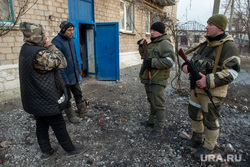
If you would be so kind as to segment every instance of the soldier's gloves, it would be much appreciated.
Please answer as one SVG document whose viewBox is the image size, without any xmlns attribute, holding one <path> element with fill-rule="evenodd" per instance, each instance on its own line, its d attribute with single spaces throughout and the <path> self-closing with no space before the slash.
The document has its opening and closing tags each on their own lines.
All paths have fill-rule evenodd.
<svg viewBox="0 0 250 167">
<path fill-rule="evenodd" d="M 143 38 L 139 40 L 138 39 L 137 44 L 141 46 L 140 42 L 144 39 Z"/>
<path fill-rule="evenodd" d="M 144 63 L 146 68 L 151 68 L 152 60 L 152 58 L 149 58 L 143 61 L 146 61 Z"/>
</svg>

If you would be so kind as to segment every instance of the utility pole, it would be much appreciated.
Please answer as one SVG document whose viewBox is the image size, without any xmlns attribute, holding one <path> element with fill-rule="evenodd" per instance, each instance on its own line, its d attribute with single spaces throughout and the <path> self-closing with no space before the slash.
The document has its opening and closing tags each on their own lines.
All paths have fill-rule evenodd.
<svg viewBox="0 0 250 167">
<path fill-rule="evenodd" d="M 234 4 L 235 0 L 232 0 L 231 9 L 230 15 L 229 26 L 229 34 L 231 31 L 232 25 L 232 21 L 234 10 Z"/>
<path fill-rule="evenodd" d="M 218 14 L 219 12 L 220 4 L 220 0 L 214 0 L 213 12 L 213 16 L 214 14 Z"/>
</svg>

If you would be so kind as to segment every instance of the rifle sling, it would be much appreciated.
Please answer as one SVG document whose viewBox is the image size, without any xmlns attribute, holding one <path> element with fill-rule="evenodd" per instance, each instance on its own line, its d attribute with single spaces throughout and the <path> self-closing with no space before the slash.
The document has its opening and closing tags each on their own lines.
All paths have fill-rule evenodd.
<svg viewBox="0 0 250 167">
<path fill-rule="evenodd" d="M 218 51 L 216 57 L 215 62 L 212 73 L 215 74 L 218 64 L 221 53 L 223 45 L 224 44 L 221 44 L 218 49 Z"/>
<path fill-rule="evenodd" d="M 184 53 L 187 55 L 192 52 L 196 50 L 204 44 L 206 43 L 206 41 L 201 43 L 195 47 L 191 49 Z"/>
<path fill-rule="evenodd" d="M 160 70 L 157 70 L 152 77 L 152 79 L 153 79 Z"/>
</svg>

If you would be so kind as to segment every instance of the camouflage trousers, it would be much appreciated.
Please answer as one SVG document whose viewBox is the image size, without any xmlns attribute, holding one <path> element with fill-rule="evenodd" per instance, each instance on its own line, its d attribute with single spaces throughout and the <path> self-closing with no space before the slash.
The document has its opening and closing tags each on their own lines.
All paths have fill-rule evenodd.
<svg viewBox="0 0 250 167">
<path fill-rule="evenodd" d="M 150 111 L 151 109 L 148 122 L 154 124 L 154 130 L 161 132 L 163 131 L 165 125 L 165 121 L 166 113 L 164 103 L 165 105 L 165 100 L 164 93 L 165 87 L 161 85 L 156 85 L 152 84 L 151 87 L 151 92 L 149 92 L 149 89 L 147 84 L 145 84 L 145 88 L 147 96 L 147 98 L 150 104 Z"/>
<path fill-rule="evenodd" d="M 189 99 L 188 111 L 189 115 L 192 120 L 191 125 L 192 123 L 192 131 L 196 133 L 203 133 L 204 131 L 204 125 L 206 128 L 205 137 L 205 141 L 203 147 L 204 147 L 210 150 L 214 149 L 215 146 L 217 142 L 217 140 L 219 133 L 219 122 L 218 120 L 221 114 L 222 98 L 217 97 L 213 97 L 213 100 L 218 110 L 217 112 L 215 108 L 206 94 L 195 94 L 195 90 L 192 90 L 190 100 Z"/>
</svg>

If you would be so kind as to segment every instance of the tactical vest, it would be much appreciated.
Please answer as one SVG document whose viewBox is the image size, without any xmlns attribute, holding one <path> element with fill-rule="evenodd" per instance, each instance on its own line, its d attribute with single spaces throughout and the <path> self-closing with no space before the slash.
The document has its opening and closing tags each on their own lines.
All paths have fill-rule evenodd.
<svg viewBox="0 0 250 167">
<path fill-rule="evenodd" d="M 160 69 L 162 70 L 154 69 L 152 67 L 151 72 L 152 79 L 151 77 L 151 82 L 158 83 L 159 81 L 168 79 L 170 75 L 170 70 L 172 69 Z M 153 55 L 153 51 L 155 47 L 148 47 L 147 51 L 149 55 L 149 58 L 161 58 L 159 57 L 154 54 Z M 143 79 L 147 80 L 148 78 L 147 74 L 147 70 L 145 70 L 141 76 L 140 74 L 140 78 Z"/>
<path fill-rule="evenodd" d="M 29 44 L 24 44 L 21 49 L 19 57 L 19 75 L 20 81 L 21 97 L 24 110 L 29 113 L 39 116 L 50 116 L 60 114 L 64 107 L 66 103 L 67 99 L 66 89 L 64 88 L 64 84 L 59 70 L 48 71 L 47 73 L 43 74 L 36 71 L 33 66 L 35 57 L 38 52 L 45 49 L 44 47 L 28 45 Z M 66 95 L 66 99 L 61 105 L 59 100 L 64 93 Z"/>
</svg>

